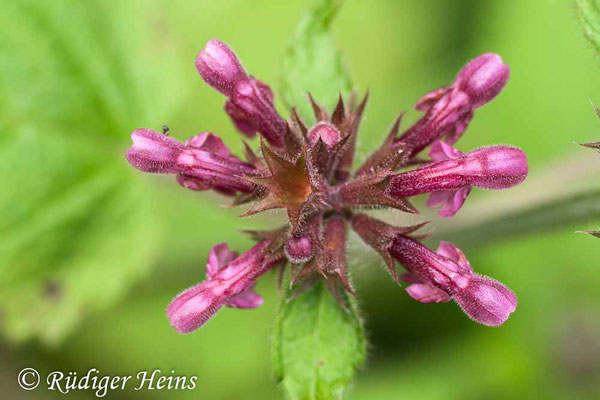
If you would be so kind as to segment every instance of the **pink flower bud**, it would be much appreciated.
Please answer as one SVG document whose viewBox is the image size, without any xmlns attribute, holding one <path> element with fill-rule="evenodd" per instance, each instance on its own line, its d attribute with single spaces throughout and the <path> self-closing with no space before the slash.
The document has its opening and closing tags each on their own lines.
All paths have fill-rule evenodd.
<svg viewBox="0 0 600 400">
<path fill-rule="evenodd" d="M 311 144 L 316 143 L 319 139 L 323 141 L 328 147 L 332 147 L 336 145 L 341 139 L 341 135 L 339 131 L 336 127 L 329 123 L 325 122 L 320 122 L 315 125 L 309 130 L 308 134 L 308 138 Z"/>
<path fill-rule="evenodd" d="M 262 304 L 262 298 L 252 290 L 258 277 L 271 268 L 279 261 L 268 261 L 264 254 L 269 241 L 263 240 L 245 253 L 234 259 L 235 254 L 229 251 L 226 245 L 222 244 L 215 246 L 211 252 L 207 266 L 207 280 L 184 291 L 174 298 L 167 308 L 167 315 L 173 328 L 181 333 L 189 333 L 199 328 L 205 323 L 224 305 L 237 308 L 256 308 Z"/>
<path fill-rule="evenodd" d="M 423 303 L 445 302 L 454 299 L 468 316 L 477 322 L 490 326 L 498 326 L 504 323 L 517 306 L 517 299 L 513 292 L 504 285 L 490 278 L 475 274 L 462 251 L 452 244 L 447 242 L 441 242 L 436 254 L 418 242 L 405 236 L 398 235 L 390 248 L 390 254 L 406 267 L 411 272 L 402 275 L 402 279 L 406 280 L 412 284 L 406 289 L 410 296 Z"/>
<path fill-rule="evenodd" d="M 515 311 L 517 304 L 517 297 L 510 289 L 501 283 L 490 278 L 475 274 L 465 281 L 465 285 L 457 288 L 454 295 L 454 299 L 468 316 L 475 321 L 488 326 L 500 326 L 507 320 L 511 313 Z"/>
<path fill-rule="evenodd" d="M 253 135 L 252 129 L 261 133 L 266 140 L 273 146 L 282 147 L 284 143 L 284 137 L 286 129 L 286 123 L 279 115 L 274 107 L 272 93 L 267 85 L 252 78 L 248 80 L 242 80 L 237 83 L 229 100 L 230 104 L 226 106 L 226 110 L 229 114 L 238 128 L 248 135 Z"/>
<path fill-rule="evenodd" d="M 509 78 L 510 72 L 508 65 L 504 64 L 500 56 L 492 53 L 486 53 L 469 62 L 459 73 L 453 86 L 467 94 L 471 100 L 471 107 L 477 108 L 490 101 L 499 94 L 506 84 Z"/>
<path fill-rule="evenodd" d="M 132 132 L 131 136 L 133 144 L 127 152 L 126 157 L 130 164 L 141 171 L 153 173 L 177 173 L 178 169 L 176 163 L 177 158 L 184 148 L 182 144 L 176 140 L 166 135 L 147 129 L 137 129 Z"/>
<path fill-rule="evenodd" d="M 196 67 L 199 73 L 205 82 L 227 96 L 230 96 L 237 82 L 248 77 L 236 55 L 225 43 L 217 40 L 209 40 L 204 50 L 200 51 L 196 59 Z"/>
<path fill-rule="evenodd" d="M 307 236 L 301 235 L 303 236 L 293 236 L 288 239 L 285 246 L 285 253 L 287 257 L 290 262 L 297 264 L 303 263 L 311 259 L 313 255 L 313 247 L 312 242 Z"/>
<path fill-rule="evenodd" d="M 473 186 L 486 189 L 504 189 L 512 187 L 524 181 L 528 172 L 528 167 L 526 154 L 518 148 L 509 146 L 492 146 L 480 148 L 465 155 L 444 142 L 438 141 L 432 145 L 429 153 L 432 157 L 433 163 L 421 168 L 396 175 L 391 180 L 386 190 L 386 194 L 398 198 L 408 197 L 425 193 L 432 193 L 428 200 L 427 205 L 431 207 L 443 204 L 440 216 L 447 217 L 452 216 L 460 209 Z"/>
</svg>

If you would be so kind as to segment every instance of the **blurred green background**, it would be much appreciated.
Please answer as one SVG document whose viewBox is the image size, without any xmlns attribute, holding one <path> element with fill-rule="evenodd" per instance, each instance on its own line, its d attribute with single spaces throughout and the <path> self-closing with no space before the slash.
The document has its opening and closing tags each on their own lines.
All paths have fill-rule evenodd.
<svg viewBox="0 0 600 400">
<path fill-rule="evenodd" d="M 182 139 L 210 129 L 239 151 L 240 139 L 222 109 L 224 98 L 201 81 L 194 68 L 194 58 L 210 37 L 224 40 L 236 50 L 248 71 L 277 88 L 281 58 L 307 3 L 301 0 L 145 1 L 17 1 L 3 3 L 0 20 L 0 318 L 3 337 L 0 347 L 0 392 L 5 399 L 43 399 L 63 396 L 41 387 L 28 393 L 17 386 L 16 377 L 21 368 L 33 366 L 43 374 L 53 370 L 85 372 L 93 366 L 105 374 L 129 375 L 157 368 L 199 378 L 193 391 L 113 391 L 106 398 L 278 399 L 283 396 L 271 378 L 269 340 L 277 300 L 275 275 L 266 275 L 257 286 L 266 303 L 254 311 L 225 309 L 203 329 L 190 335 L 177 335 L 167 322 L 164 309 L 174 294 L 202 279 L 209 248 L 223 240 L 241 252 L 251 244 L 237 229 L 272 225 L 275 214 L 239 221 L 239 211 L 217 206 L 225 201 L 214 194 L 185 191 L 169 177 L 146 176 L 129 167 L 124 156 L 133 128 L 170 126 L 172 136 Z M 508 143 L 522 147 L 529 155 L 531 176 L 520 188 L 502 193 L 475 192 L 455 220 L 432 222 L 440 233 L 481 220 L 487 215 L 599 186 L 600 156 L 573 143 L 600 139 L 600 125 L 588 102 L 600 102 L 600 61 L 582 36 L 569 0 L 482 1 L 478 0 L 347 0 L 332 28 L 360 93 L 368 88 L 371 94 L 359 142 L 360 159 L 379 144 L 399 110 L 409 110 L 422 94 L 451 81 L 463 63 L 483 52 L 498 52 L 511 67 L 511 78 L 505 92 L 479 111 L 459 146 L 463 151 L 491 143 Z M 376 257 L 354 238 L 349 257 L 370 340 L 369 355 L 349 394 L 349 399 L 600 399 L 600 241 L 572 232 L 599 226 L 592 220 L 529 236 L 518 236 L 482 246 L 462 246 L 475 269 L 508 284 L 520 297 L 517 311 L 502 328 L 487 328 L 471 322 L 454 304 L 429 305 L 416 303 L 391 281 Z M 70 398 L 95 398 L 92 391 L 69 393 Z M 406 120 L 414 120 L 419 114 L 410 110 Z"/>
</svg>

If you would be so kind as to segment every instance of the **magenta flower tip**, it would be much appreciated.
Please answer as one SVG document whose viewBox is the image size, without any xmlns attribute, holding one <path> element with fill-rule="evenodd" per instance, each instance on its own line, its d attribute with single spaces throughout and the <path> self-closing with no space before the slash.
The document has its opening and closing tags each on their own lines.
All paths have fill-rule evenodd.
<svg viewBox="0 0 600 400">
<path fill-rule="evenodd" d="M 459 73 L 454 85 L 468 95 L 471 100 L 472 107 L 477 108 L 492 100 L 504 87 L 509 79 L 510 71 L 508 65 L 504 64 L 500 56 L 492 53 L 488 53 L 479 56 L 467 64 Z"/>
<path fill-rule="evenodd" d="M 179 333 L 189 333 L 197 329 L 206 323 L 224 304 L 226 300 L 224 296 L 224 287 L 221 287 L 210 281 L 206 281 L 184 291 L 174 298 L 167 308 L 167 316 L 172 327 Z"/>
<path fill-rule="evenodd" d="M 517 147 L 509 146 L 488 146 L 470 152 L 465 159 L 464 168 L 464 173 L 469 176 L 469 180 L 473 186 L 488 189 L 494 189 L 496 190 L 509 188 L 517 185 L 523 182 L 528 174 L 527 154 Z"/>
<path fill-rule="evenodd" d="M 284 248 L 286 256 L 290 262 L 297 264 L 303 263 L 308 261 L 312 258 L 313 254 L 313 248 L 312 241 L 305 234 L 300 236 L 292 236 L 287 240 Z"/>
<path fill-rule="evenodd" d="M 176 161 L 184 146 L 173 138 L 151 130 L 145 129 L 137 129 L 132 132 L 131 136 L 133 144 L 128 150 L 126 156 L 129 163 L 136 168 L 144 172 L 157 173 L 177 173 Z"/>
<path fill-rule="evenodd" d="M 479 275 L 473 275 L 466 282 L 466 287 L 459 287 L 454 295 L 454 299 L 469 317 L 475 321 L 488 326 L 499 326 L 503 324 L 515 310 L 517 305 L 517 297 L 509 288 L 499 282 L 487 277 Z"/>
<path fill-rule="evenodd" d="M 248 78 L 236 54 L 224 43 L 213 39 L 212 39 L 206 43 L 206 48 L 199 53 L 196 59 L 196 67 L 199 73 L 205 82 L 227 96 L 230 96 L 235 85 L 239 81 Z"/>
</svg>

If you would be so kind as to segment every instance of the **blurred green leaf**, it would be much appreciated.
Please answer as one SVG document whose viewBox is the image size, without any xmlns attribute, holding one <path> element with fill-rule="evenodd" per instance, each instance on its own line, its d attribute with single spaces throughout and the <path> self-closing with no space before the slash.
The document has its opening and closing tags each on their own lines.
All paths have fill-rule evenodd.
<svg viewBox="0 0 600 400">
<path fill-rule="evenodd" d="M 311 120 L 310 106 L 307 99 L 307 93 L 311 93 L 314 98 L 328 109 L 334 108 L 339 92 L 346 96 L 352 91 L 352 83 L 345 67 L 340 53 L 335 46 L 333 37 L 330 31 L 331 24 L 342 4 L 343 0 L 318 0 L 313 7 L 304 17 L 300 23 L 295 36 L 283 60 L 282 73 L 282 93 L 284 101 L 288 107 L 297 107 L 300 116 L 307 121 Z"/>
<path fill-rule="evenodd" d="M 600 190 L 594 190 L 583 193 L 579 193 L 552 201 L 540 204 L 532 204 L 527 209 L 510 213 L 491 219 L 480 221 L 475 224 L 454 230 L 446 231 L 439 235 L 432 236 L 429 240 L 433 242 L 440 239 L 449 240 L 460 246 L 480 246 L 512 238 L 550 230 L 580 222 L 587 222 L 596 218 L 600 217 Z"/>
<path fill-rule="evenodd" d="M 366 351 L 366 342 L 362 322 L 354 299 L 344 293 L 343 297 L 349 311 L 344 311 L 335 300 L 322 281 L 290 301 L 283 297 L 275 324 L 275 332 L 273 340 L 273 360 L 275 376 L 280 380 L 289 399 L 341 399 L 357 368 L 364 362 Z"/>
<path fill-rule="evenodd" d="M 133 2 L 117 10 L 100 1 L 78 2 L 58 1 L 48 2 L 20 1 L 4 5 L 0 18 L 3 33 L 0 37 L 0 121 L 3 131 L 0 141 L 0 175 L 5 189 L 0 194 L 0 294 L 3 333 L 13 340 L 21 340 L 36 337 L 47 343 L 57 344 L 75 327 L 82 317 L 115 303 L 135 281 L 144 276 L 158 247 L 160 224 L 153 216 L 154 204 L 142 182 L 125 162 L 124 153 L 129 133 L 138 119 L 142 120 L 156 107 L 161 113 L 177 104 L 178 96 L 169 91 L 178 87 L 168 77 L 159 81 L 155 78 L 164 64 L 157 55 L 165 54 L 159 42 L 154 41 L 147 19 L 132 19 L 143 3 Z M 169 95 L 150 100 L 141 95 L 149 85 Z M 148 62 L 149 53 L 154 53 L 155 63 Z M 120 40 L 125 29 L 129 40 Z M 151 18 L 152 6 L 144 11 Z"/>
<path fill-rule="evenodd" d="M 600 54 L 600 0 L 576 0 L 576 10 L 585 36 L 594 47 L 597 53 Z"/>
</svg>

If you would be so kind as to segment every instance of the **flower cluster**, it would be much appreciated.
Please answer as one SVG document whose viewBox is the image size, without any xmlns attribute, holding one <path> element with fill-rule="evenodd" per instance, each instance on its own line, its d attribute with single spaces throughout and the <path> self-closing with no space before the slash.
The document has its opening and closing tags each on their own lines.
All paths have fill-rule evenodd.
<svg viewBox="0 0 600 400">
<path fill-rule="evenodd" d="M 525 179 L 528 169 L 525 152 L 510 146 L 489 146 L 464 153 L 452 147 L 464 132 L 477 109 L 492 100 L 506 84 L 510 71 L 497 54 L 484 54 L 471 61 L 461 70 L 453 83 L 423 96 L 415 107 L 425 114 L 407 131 L 400 132 L 401 116 L 396 120 L 382 145 L 358 168 L 352 169 L 358 131 L 368 96 L 359 102 L 340 98 L 331 114 L 308 95 L 315 115 L 315 124 L 307 125 L 293 107 L 287 122 L 276 110 L 272 91 L 268 85 L 246 73 L 235 53 L 224 43 L 211 39 L 196 59 L 197 70 L 204 81 L 227 97 L 224 108 L 238 130 L 248 137 L 260 134 L 260 156 L 247 145 L 244 159 L 234 156 L 220 138 L 209 132 L 199 134 L 182 143 L 162 133 L 144 129 L 132 131 L 133 144 L 126 154 L 131 165 L 144 172 L 175 174 L 180 185 L 193 190 L 214 190 L 231 198 L 234 205 L 251 204 L 243 217 L 271 209 L 285 209 L 288 223 L 276 230 L 249 232 L 259 243 L 238 257 L 223 244 L 218 244 L 211 250 L 207 267 L 207 280 L 182 292 L 168 305 L 167 316 L 177 332 L 190 332 L 200 327 L 222 307 L 253 308 L 260 306 L 263 300 L 253 289 L 258 277 L 277 266 L 291 265 L 291 282 L 300 290 L 321 277 L 339 301 L 342 289 L 354 294 L 346 266 L 347 229 L 351 228 L 381 255 L 393 279 L 410 283 L 406 290 L 411 297 L 423 303 L 456 301 L 469 317 L 482 324 L 493 326 L 501 325 L 516 308 L 516 296 L 503 284 L 475 273 L 462 252 L 452 244 L 443 241 L 435 253 L 419 242 L 414 232 L 423 226 L 396 227 L 370 217 L 361 210 L 372 208 L 390 208 L 409 213 L 418 213 L 408 198 L 429 192 L 428 207 L 441 205 L 440 216 L 451 217 L 460 210 L 472 188 L 503 189 L 517 185 Z M 407 272 L 398 276 L 395 261 L 403 265 Z M 429 147 L 429 159 L 417 158 L 418 154 Z"/>
</svg>

